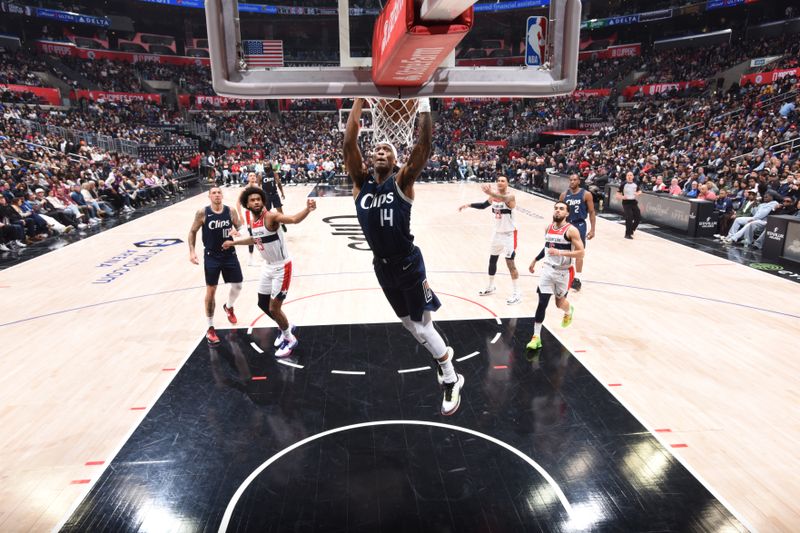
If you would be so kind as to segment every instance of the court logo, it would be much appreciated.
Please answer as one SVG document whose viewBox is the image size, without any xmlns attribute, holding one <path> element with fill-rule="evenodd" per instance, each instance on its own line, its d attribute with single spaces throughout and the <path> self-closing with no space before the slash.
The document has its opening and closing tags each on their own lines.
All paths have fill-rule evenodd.
<svg viewBox="0 0 800 533">
<path fill-rule="evenodd" d="M 766 271 L 778 271 L 783 269 L 782 266 L 770 263 L 759 263 L 750 263 L 749 266 L 757 270 Z"/>
<path fill-rule="evenodd" d="M 361 251 L 372 251 L 367 242 L 356 215 L 340 215 L 323 218 L 323 222 L 330 225 L 333 231 L 330 233 L 335 236 L 346 236 L 348 241 L 352 241 L 347 244 L 349 248 Z"/>
<path fill-rule="evenodd" d="M 163 248 L 179 244 L 183 242 L 181 239 L 171 238 L 158 238 L 156 239 L 150 239 L 138 242 L 133 243 L 135 247 L 144 248 Z"/>
</svg>

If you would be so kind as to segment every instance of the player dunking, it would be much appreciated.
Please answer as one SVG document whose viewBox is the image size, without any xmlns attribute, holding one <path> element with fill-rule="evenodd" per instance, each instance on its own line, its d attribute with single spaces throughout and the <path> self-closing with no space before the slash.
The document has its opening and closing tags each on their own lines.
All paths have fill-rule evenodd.
<svg viewBox="0 0 800 533">
<path fill-rule="evenodd" d="M 366 170 L 358 143 L 359 126 L 364 100 L 357 98 L 349 115 L 344 138 L 344 162 L 354 186 L 353 192 L 358 220 L 374 255 L 373 264 L 377 278 L 386 297 L 405 328 L 428 350 L 438 363 L 439 378 L 444 387 L 444 395 L 441 410 L 442 415 L 453 415 L 460 406 L 460 393 L 464 383 L 464 377 L 456 373 L 453 364 L 454 353 L 435 328 L 430 315 L 442 305 L 428 284 L 423 257 L 410 232 L 411 205 L 414 199 L 414 183 L 421 173 L 431 153 L 432 135 L 432 122 L 429 103 L 426 98 L 418 101 L 418 138 L 405 165 L 395 172 L 397 153 L 392 143 L 381 141 L 374 146 L 372 175 Z"/>
<path fill-rule="evenodd" d="M 482 190 L 492 201 L 487 200 L 483 202 L 466 204 L 459 207 L 459 211 L 471 207 L 477 209 L 484 209 L 491 206 L 495 223 L 494 232 L 490 247 L 490 255 L 488 271 L 489 281 L 487 287 L 478 293 L 482 296 L 490 295 L 496 291 L 494 280 L 497 269 L 497 263 L 500 253 L 504 255 L 512 281 L 513 291 L 506 303 L 510 305 L 520 303 L 522 299 L 518 286 L 519 273 L 515 265 L 515 259 L 517 243 L 517 232 L 514 217 L 516 202 L 514 194 L 510 193 L 508 187 L 508 179 L 504 176 L 498 176 L 496 182 L 496 188 L 486 185 L 482 185 Z"/>
<path fill-rule="evenodd" d="M 220 274 L 225 282 L 231 284 L 227 304 L 222 304 L 230 324 L 237 324 L 237 319 L 234 313 L 234 304 L 242 289 L 243 275 L 234 249 L 223 249 L 223 243 L 238 235 L 236 228 L 242 227 L 239 216 L 222 202 L 223 194 L 220 187 L 214 186 L 209 191 L 210 205 L 197 211 L 188 236 L 190 260 L 193 264 L 199 264 L 195 249 L 197 231 L 202 227 L 202 239 L 204 247 L 204 266 L 206 285 L 205 306 L 208 329 L 206 335 L 207 342 L 213 346 L 221 342 L 215 330 L 213 320 L 215 308 L 215 296 Z"/>
<path fill-rule="evenodd" d="M 559 200 L 567 204 L 568 208 L 568 214 L 567 221 L 578 229 L 585 250 L 587 240 L 593 239 L 595 233 L 596 221 L 596 215 L 593 197 L 590 192 L 580 187 L 580 177 L 576 174 L 572 174 L 569 179 L 569 189 L 561 194 Z M 572 283 L 572 288 L 576 291 L 580 291 L 582 285 L 578 276 L 582 273 L 583 265 L 583 257 L 578 257 L 575 263 L 576 275 Z M 586 220 L 588 214 L 590 223 L 590 227 L 587 234 Z"/>
<path fill-rule="evenodd" d="M 568 210 L 568 205 L 560 201 L 554 205 L 553 223 L 549 225 L 545 233 L 545 246 L 531 264 L 529 268 L 530 273 L 534 272 L 537 261 L 544 259 L 544 266 L 541 274 L 537 291 L 539 297 L 539 301 L 535 316 L 534 334 L 526 347 L 531 350 L 542 348 L 541 335 L 541 329 L 544 321 L 546 309 L 551 296 L 555 295 L 557 307 L 565 312 L 562 322 L 562 327 L 568 327 L 572 321 L 574 309 L 567 300 L 567 296 L 574 273 L 573 260 L 584 256 L 584 247 L 578 230 L 566 221 Z"/>
<path fill-rule="evenodd" d="M 304 220 L 316 207 L 315 200 L 308 199 L 306 208 L 292 216 L 266 210 L 267 195 L 264 190 L 258 187 L 247 187 L 240 196 L 240 204 L 252 214 L 251 237 L 245 237 L 223 243 L 225 250 L 236 245 L 255 245 L 266 262 L 263 266 L 258 289 L 258 307 L 278 324 L 281 332 L 275 340 L 275 357 L 288 357 L 299 343 L 288 320 L 282 309 L 282 304 L 287 295 L 291 280 L 292 262 L 288 254 L 281 224 L 297 224 Z"/>
</svg>

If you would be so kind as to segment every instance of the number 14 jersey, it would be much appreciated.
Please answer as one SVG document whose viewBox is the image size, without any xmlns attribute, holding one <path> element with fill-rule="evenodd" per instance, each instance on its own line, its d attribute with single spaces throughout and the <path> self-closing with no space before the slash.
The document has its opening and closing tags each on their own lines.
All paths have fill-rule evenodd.
<svg viewBox="0 0 800 533">
<path fill-rule="evenodd" d="M 355 202 L 358 221 L 375 256 L 381 258 L 390 258 L 408 255 L 414 248 L 413 242 L 414 238 L 410 231 L 410 223 L 412 200 L 406 197 L 397 185 L 394 173 L 380 184 L 376 182 L 373 175 L 368 176 Z"/>
</svg>

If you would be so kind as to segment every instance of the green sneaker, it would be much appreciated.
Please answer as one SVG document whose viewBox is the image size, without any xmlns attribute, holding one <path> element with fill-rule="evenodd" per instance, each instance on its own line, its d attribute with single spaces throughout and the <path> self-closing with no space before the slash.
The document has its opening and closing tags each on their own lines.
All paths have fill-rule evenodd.
<svg viewBox="0 0 800 533">
<path fill-rule="evenodd" d="M 535 335 L 534 335 L 526 346 L 527 350 L 537 350 L 541 348 L 542 348 L 542 342 L 540 337 Z"/>
<path fill-rule="evenodd" d="M 570 309 L 568 314 L 565 314 L 562 320 L 561 327 L 565 328 L 570 326 L 572 322 L 574 314 L 574 307 L 570 304 Z"/>
</svg>

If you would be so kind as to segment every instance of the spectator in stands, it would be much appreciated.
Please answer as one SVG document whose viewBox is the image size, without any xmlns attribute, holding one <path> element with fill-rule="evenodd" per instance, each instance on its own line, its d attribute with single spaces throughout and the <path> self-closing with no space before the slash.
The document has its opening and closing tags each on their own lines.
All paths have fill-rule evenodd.
<svg viewBox="0 0 800 533">
<path fill-rule="evenodd" d="M 768 216 L 778 209 L 781 205 L 773 197 L 771 193 L 767 192 L 764 197 L 764 202 L 755 209 L 752 217 L 737 217 L 728 233 L 727 237 L 723 238 L 723 242 L 730 244 L 739 242 L 739 240 L 744 238 L 745 247 L 753 244 L 757 232 L 762 230 L 766 225 L 766 220 Z"/>
<path fill-rule="evenodd" d="M 680 196 L 684 193 L 679 184 L 679 180 L 676 178 L 672 178 L 670 186 L 668 191 L 671 196 Z"/>
<path fill-rule="evenodd" d="M 29 236 L 25 236 L 27 227 L 25 223 L 21 221 L 21 218 L 8 202 L 5 195 L 0 195 L 0 223 L 9 228 L 4 231 L 4 238 L 7 238 L 7 243 L 17 247 L 25 247 L 29 242 Z"/>
<path fill-rule="evenodd" d="M 727 189 L 721 189 L 715 203 L 715 213 L 718 218 L 718 232 L 715 236 L 727 235 L 731 225 L 736 216 L 732 201 L 730 197 Z"/>
</svg>

